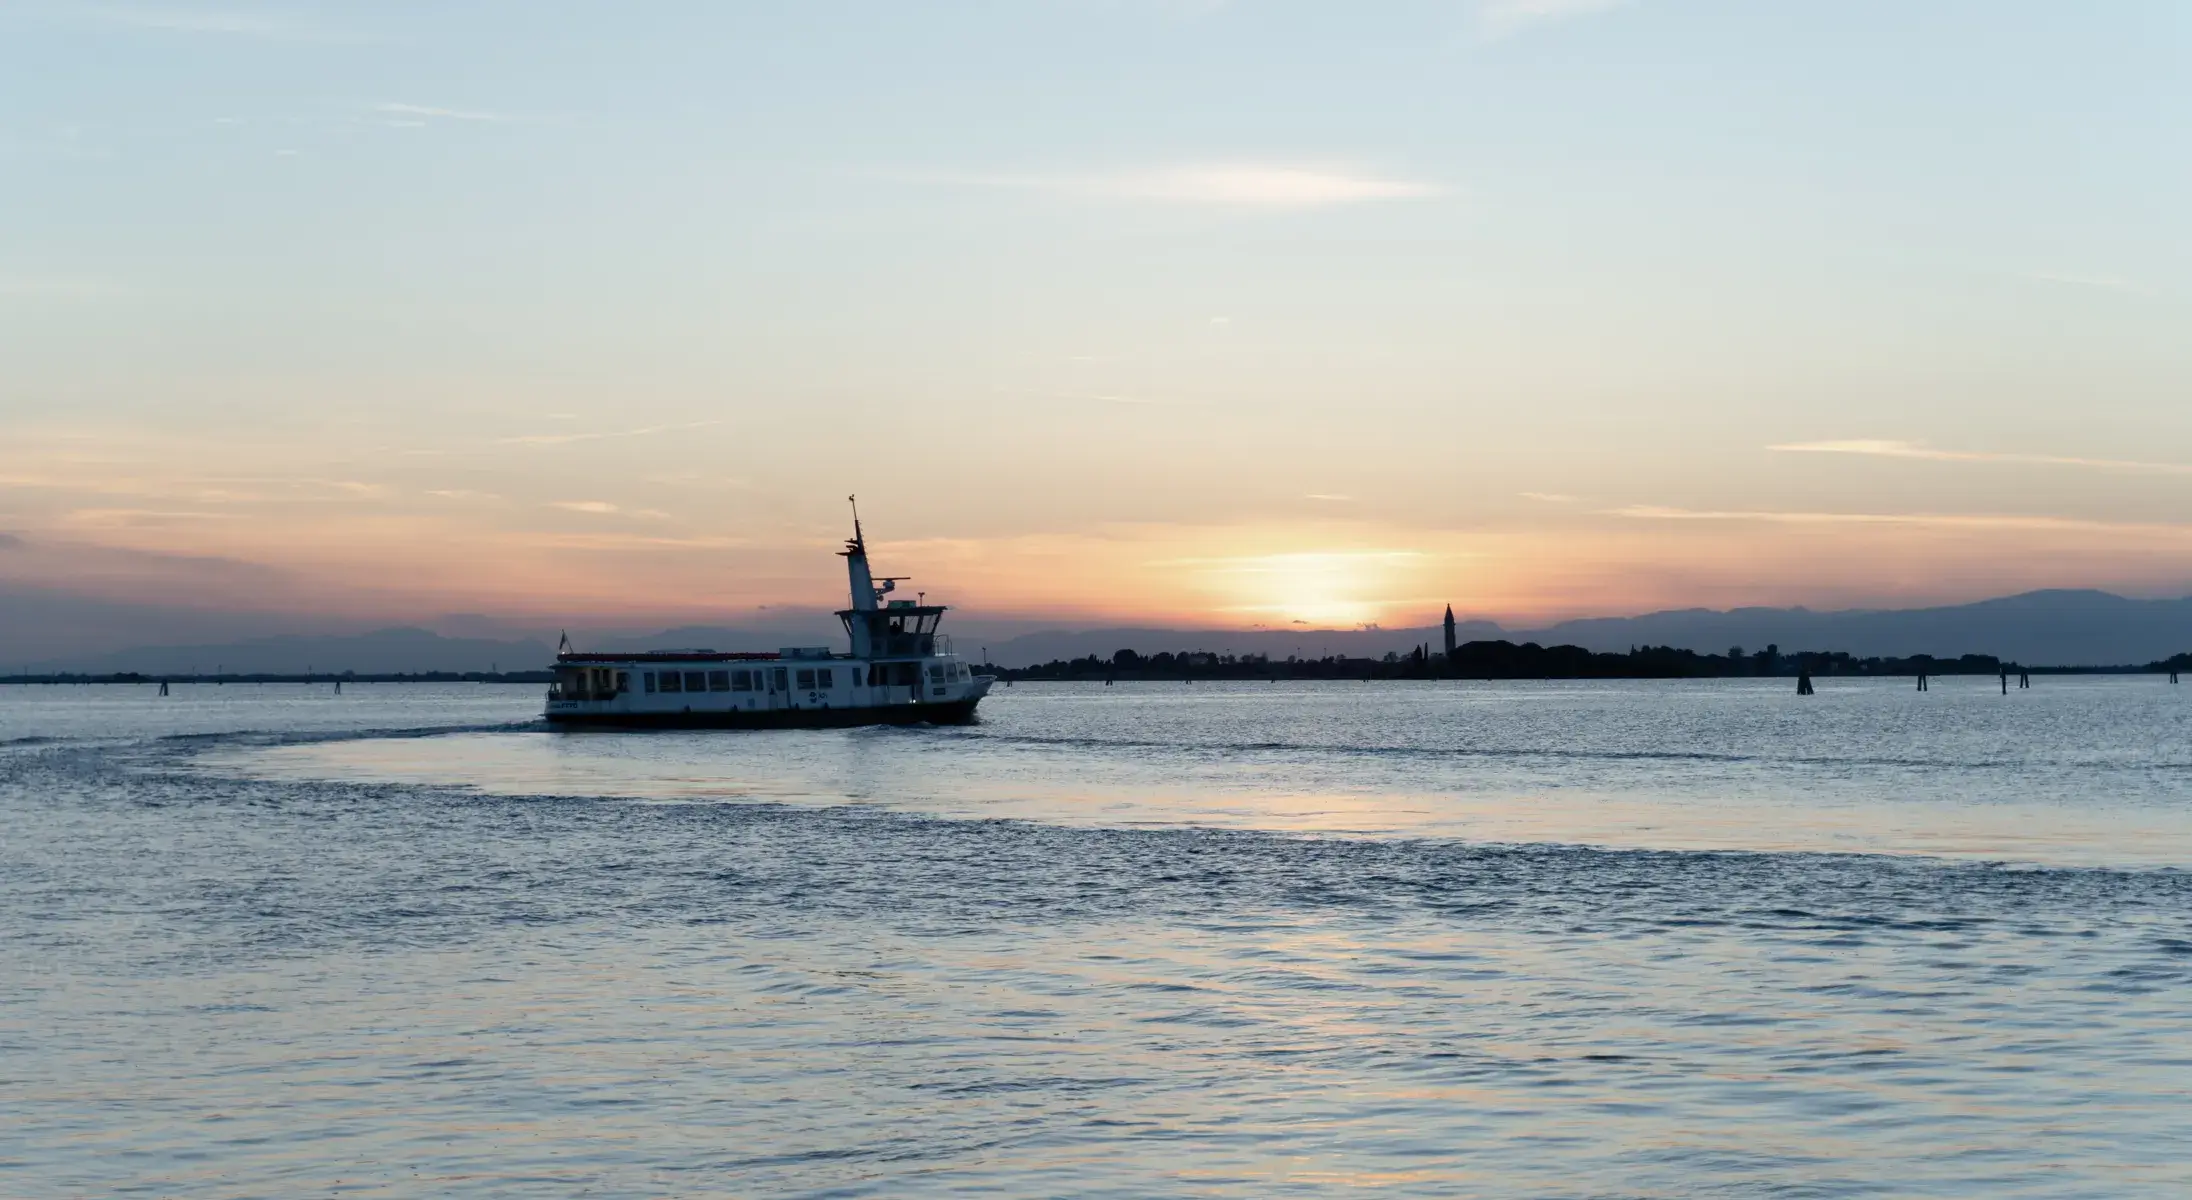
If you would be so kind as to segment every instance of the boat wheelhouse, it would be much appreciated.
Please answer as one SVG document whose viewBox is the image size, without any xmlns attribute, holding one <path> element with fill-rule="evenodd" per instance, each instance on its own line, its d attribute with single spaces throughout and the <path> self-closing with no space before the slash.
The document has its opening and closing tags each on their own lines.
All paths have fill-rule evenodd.
<svg viewBox="0 0 2192 1200">
<path fill-rule="evenodd" d="M 614 727 L 808 727 L 892 723 L 960 723 L 970 720 L 993 678 L 975 674 L 937 629 L 948 606 L 887 598 L 906 577 L 872 577 L 856 508 L 854 536 L 839 555 L 847 560 L 851 607 L 837 612 L 849 640 L 850 652 L 839 654 L 827 647 L 789 647 L 766 653 L 727 653 L 704 649 L 650 651 L 638 653 L 581 653 L 562 648 L 546 701 L 545 719 L 558 725 Z"/>
</svg>

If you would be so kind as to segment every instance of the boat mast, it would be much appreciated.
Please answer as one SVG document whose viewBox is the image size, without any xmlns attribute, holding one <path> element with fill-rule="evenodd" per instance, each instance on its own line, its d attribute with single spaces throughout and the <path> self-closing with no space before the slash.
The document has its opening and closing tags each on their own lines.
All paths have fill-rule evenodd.
<svg viewBox="0 0 2192 1200">
<path fill-rule="evenodd" d="M 849 496 L 848 500 L 852 505 L 855 529 L 854 537 L 846 543 L 846 549 L 839 553 L 848 560 L 848 578 L 851 606 L 854 611 L 871 611 L 877 609 L 879 594 L 871 575 L 865 551 L 864 536 L 858 515 L 856 497 Z"/>
<path fill-rule="evenodd" d="M 839 555 L 847 559 L 851 607 L 841 615 L 851 641 L 851 654 L 858 659 L 872 657 L 879 644 L 877 638 L 884 634 L 883 597 L 895 589 L 895 584 L 908 577 L 872 577 L 866 553 L 863 530 L 858 515 L 856 497 L 848 496 L 853 508 L 854 534 Z"/>
</svg>

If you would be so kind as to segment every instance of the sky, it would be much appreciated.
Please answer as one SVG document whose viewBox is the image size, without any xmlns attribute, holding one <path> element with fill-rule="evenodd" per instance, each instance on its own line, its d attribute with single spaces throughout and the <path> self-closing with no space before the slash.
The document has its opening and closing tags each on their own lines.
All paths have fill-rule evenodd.
<svg viewBox="0 0 2192 1200">
<path fill-rule="evenodd" d="M 543 623 L 678 623 L 840 603 L 847 494 L 857 493 L 881 569 L 971 614 L 1070 625 L 1136 620 L 1219 627 L 1428 623 L 1441 609 L 1518 624 L 1699 605 L 1905 606 L 2065 585 L 2158 596 L 2192 591 L 2192 8 L 2177 0 L 1898 2 L 1043 0 L 920 3 L 228 2 L 0 0 L 0 589 L 301 619 L 400 621 L 461 612 Z"/>
</svg>

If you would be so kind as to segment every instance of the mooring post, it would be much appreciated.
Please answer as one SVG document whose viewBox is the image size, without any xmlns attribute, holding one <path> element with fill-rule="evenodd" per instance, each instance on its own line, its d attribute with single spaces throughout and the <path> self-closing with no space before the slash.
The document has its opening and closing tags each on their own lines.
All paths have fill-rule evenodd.
<svg viewBox="0 0 2192 1200">
<path fill-rule="evenodd" d="M 1920 691 L 1924 691 L 1928 690 L 1927 676 L 1924 672 L 1918 672 L 1916 682 L 1916 690 Z"/>
<path fill-rule="evenodd" d="M 1810 674 L 1807 670 L 1800 670 L 1797 689 L 1799 695 L 1814 695 L 1815 691 Z"/>
<path fill-rule="evenodd" d="M 2022 689 L 2031 687 L 2030 680 L 2029 671 L 2020 670 L 2020 676 L 2019 687 Z"/>
<path fill-rule="evenodd" d="M 2001 674 L 2000 678 L 2001 682 L 2001 694 L 2005 696 L 2008 689 L 2008 674 L 2005 669 Z"/>
<path fill-rule="evenodd" d="M 169 682 L 163 679 L 159 686 L 158 695 L 164 697 L 170 695 Z"/>
</svg>

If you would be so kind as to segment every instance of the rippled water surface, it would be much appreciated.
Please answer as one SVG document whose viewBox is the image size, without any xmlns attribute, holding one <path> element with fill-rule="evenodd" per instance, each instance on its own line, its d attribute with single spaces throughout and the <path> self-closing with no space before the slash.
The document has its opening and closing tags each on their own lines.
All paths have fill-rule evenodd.
<svg viewBox="0 0 2192 1200">
<path fill-rule="evenodd" d="M 257 688 L 0 688 L 0 1195 L 1306 1195 L 1348 1190 L 1483 1196 L 2177 1196 L 2192 1180 L 2192 692 L 2149 678 L 2040 679 L 2005 698 L 1990 681 L 1830 683 L 1801 700 L 1779 682 L 1000 688 L 972 728 L 637 735 L 547 733 L 533 688 Z"/>
</svg>

